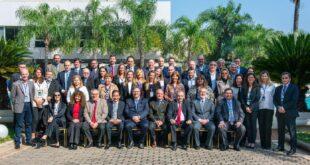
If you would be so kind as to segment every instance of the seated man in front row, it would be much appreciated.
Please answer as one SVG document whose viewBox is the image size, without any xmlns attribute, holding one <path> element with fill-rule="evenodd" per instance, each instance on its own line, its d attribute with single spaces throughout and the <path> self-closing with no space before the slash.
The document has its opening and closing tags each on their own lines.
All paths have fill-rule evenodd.
<svg viewBox="0 0 310 165">
<path fill-rule="evenodd" d="M 107 149 L 110 147 L 111 143 L 111 132 L 113 127 L 116 127 L 118 132 L 118 144 L 117 146 L 120 150 L 122 147 L 122 142 L 121 144 L 122 138 L 122 133 L 124 126 L 124 115 L 123 115 L 125 107 L 125 103 L 119 99 L 121 98 L 120 91 L 116 90 L 115 89 L 112 93 L 112 100 L 108 102 L 108 110 L 109 108 L 108 117 L 107 129 L 108 137 L 108 143 L 105 148 Z"/>
<path fill-rule="evenodd" d="M 180 91 L 177 95 L 177 100 L 169 104 L 168 112 L 167 116 L 170 124 L 171 133 L 172 137 L 171 142 L 172 140 L 172 149 L 174 152 L 177 148 L 177 136 L 176 131 L 177 127 L 184 129 L 184 133 L 182 137 L 181 136 L 182 142 L 182 148 L 187 151 L 187 145 L 189 144 L 192 131 L 193 127 L 192 126 L 192 118 L 191 107 L 189 102 L 185 100 L 185 95 L 183 91 Z"/>
<path fill-rule="evenodd" d="M 129 143 L 128 145 L 128 149 L 132 148 L 134 144 L 133 137 L 133 133 L 132 129 L 136 127 L 140 128 L 141 130 L 141 135 L 139 143 L 139 148 L 142 149 L 144 148 L 144 144 L 146 135 L 148 128 L 148 121 L 147 117 L 149 113 L 149 109 L 148 100 L 141 97 L 141 92 L 139 88 L 135 87 L 133 90 L 132 95 L 133 93 L 133 98 L 127 99 L 126 103 L 125 114 L 127 118 L 125 122 L 125 126 L 128 134 Z"/>
<path fill-rule="evenodd" d="M 234 144 L 234 148 L 236 151 L 240 151 L 239 143 L 244 135 L 246 130 L 243 124 L 242 125 L 244 118 L 244 113 L 241 108 L 240 103 L 233 96 L 233 92 L 231 88 L 229 88 L 224 91 L 224 96 L 225 98 L 220 101 L 218 105 L 216 110 L 218 115 L 219 125 L 218 125 L 220 133 L 222 139 L 222 143 L 219 150 L 223 151 L 228 149 L 227 132 L 227 131 L 231 130 L 235 131 L 237 136 L 236 136 Z"/>
<path fill-rule="evenodd" d="M 199 93 L 200 99 L 194 100 L 192 110 L 193 114 L 193 118 L 194 122 L 193 121 L 195 144 L 195 149 L 200 149 L 200 141 L 199 132 L 201 127 L 204 127 L 207 131 L 207 138 L 205 142 L 205 148 L 209 150 L 212 150 L 212 145 L 213 138 L 215 131 L 215 126 L 213 122 L 215 107 L 212 101 L 207 99 L 207 89 L 202 87 L 199 91 Z"/>
<path fill-rule="evenodd" d="M 88 101 L 85 108 L 84 113 L 85 122 L 83 123 L 82 128 L 89 142 L 86 148 L 92 147 L 93 145 L 93 140 L 92 135 L 90 131 L 90 129 L 97 129 L 98 127 L 98 140 L 97 147 L 100 148 L 102 147 L 102 140 L 104 136 L 107 120 L 106 122 L 106 118 L 108 113 L 108 108 L 107 103 L 104 99 L 100 99 L 99 96 L 99 91 L 96 89 L 92 89 L 91 92 L 92 101 Z"/>
<path fill-rule="evenodd" d="M 165 122 L 165 116 L 168 105 L 169 104 L 168 101 L 164 100 L 164 91 L 161 89 L 157 89 L 156 92 L 156 100 L 151 101 L 149 104 L 150 108 L 149 117 L 150 121 L 149 124 L 149 128 L 151 137 L 152 147 L 154 148 L 157 146 L 156 139 L 155 129 L 157 128 L 161 128 L 162 130 L 162 134 L 163 139 L 166 139 L 167 135 L 167 130 Z"/>
</svg>

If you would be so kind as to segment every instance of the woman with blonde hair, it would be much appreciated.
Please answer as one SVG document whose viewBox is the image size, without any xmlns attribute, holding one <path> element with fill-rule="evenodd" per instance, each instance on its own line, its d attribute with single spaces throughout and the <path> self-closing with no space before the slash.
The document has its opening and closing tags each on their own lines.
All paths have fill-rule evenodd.
<svg viewBox="0 0 310 165">
<path fill-rule="evenodd" d="M 87 87 L 83 85 L 83 82 L 80 76 L 78 75 L 74 75 L 72 78 L 72 83 L 68 90 L 67 94 L 67 98 L 66 99 L 69 104 L 71 96 L 75 91 L 81 91 L 84 95 L 87 102 L 89 99 L 89 95 Z"/>
<path fill-rule="evenodd" d="M 171 78 L 170 82 L 166 87 L 165 95 L 165 99 L 170 102 L 171 102 L 177 99 L 177 94 L 182 91 L 183 92 L 185 93 L 185 89 L 183 84 L 180 81 L 180 76 L 178 72 L 176 71 L 171 74 Z"/>
<path fill-rule="evenodd" d="M 272 126 L 273 118 L 275 107 L 273 103 L 273 96 L 275 92 L 275 85 L 271 82 L 270 77 L 268 71 L 262 71 L 260 74 L 259 83 L 260 81 L 260 90 L 261 96 L 259 102 L 258 118 L 261 146 L 264 149 L 271 149 L 271 140 Z"/>
<path fill-rule="evenodd" d="M 142 69 L 137 69 L 136 72 L 136 77 L 135 75 L 136 82 L 138 87 L 142 93 L 142 95 L 144 91 L 143 90 L 143 84 L 146 82 L 144 72 Z"/>
<path fill-rule="evenodd" d="M 156 73 L 154 71 L 150 71 L 148 74 L 147 80 L 146 81 L 143 85 L 144 97 L 150 99 L 154 97 L 156 92 L 156 90 L 161 88 L 159 83 L 156 79 Z"/>
</svg>

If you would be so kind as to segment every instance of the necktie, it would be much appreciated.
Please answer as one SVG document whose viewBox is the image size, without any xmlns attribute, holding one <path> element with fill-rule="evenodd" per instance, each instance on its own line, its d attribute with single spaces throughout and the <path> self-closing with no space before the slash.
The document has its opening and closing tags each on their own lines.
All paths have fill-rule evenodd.
<svg viewBox="0 0 310 165">
<path fill-rule="evenodd" d="M 95 103 L 94 108 L 91 121 L 94 123 L 98 122 L 97 121 L 96 116 L 97 102 L 98 101 L 94 101 L 94 105 Z"/>
<path fill-rule="evenodd" d="M 65 72 L 65 88 L 67 91 L 68 84 L 68 80 L 69 74 L 68 73 L 70 72 Z"/>
<path fill-rule="evenodd" d="M 179 102 L 178 104 L 178 108 L 177 115 L 176 123 L 179 127 L 181 123 L 182 106 Z"/>
<path fill-rule="evenodd" d="M 111 71 L 113 77 L 114 75 L 114 66 L 111 66 Z"/>
<path fill-rule="evenodd" d="M 235 119 L 234 120 L 234 115 L 233 111 L 232 102 L 226 102 L 228 103 L 229 117 L 229 121 L 231 124 L 232 126 L 233 124 L 233 123 Z"/>
<path fill-rule="evenodd" d="M 204 100 L 201 100 L 200 104 L 202 112 L 204 109 Z"/>
<path fill-rule="evenodd" d="M 138 108 L 138 100 L 135 100 L 135 107 L 137 111 Z"/>
<path fill-rule="evenodd" d="M 281 102 L 283 102 L 286 90 L 287 90 L 287 85 L 283 85 L 281 95 Z"/>
</svg>

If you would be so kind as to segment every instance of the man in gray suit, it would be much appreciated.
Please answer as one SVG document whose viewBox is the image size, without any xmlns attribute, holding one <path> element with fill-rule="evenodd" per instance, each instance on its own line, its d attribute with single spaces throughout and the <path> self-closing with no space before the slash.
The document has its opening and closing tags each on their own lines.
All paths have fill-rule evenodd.
<svg viewBox="0 0 310 165">
<path fill-rule="evenodd" d="M 199 91 L 199 93 L 200 99 L 195 100 L 192 105 L 193 120 L 194 120 L 193 124 L 194 130 L 195 144 L 195 149 L 200 149 L 200 145 L 199 132 L 201 127 L 204 127 L 207 131 L 207 138 L 205 144 L 205 148 L 209 150 L 212 150 L 212 145 L 213 139 L 212 141 L 215 131 L 215 126 L 213 122 L 215 107 L 212 101 L 207 99 L 207 89 L 202 87 Z"/>
<path fill-rule="evenodd" d="M 12 89 L 11 93 L 12 93 L 13 108 L 14 118 L 14 130 L 15 134 L 14 138 L 15 144 L 15 149 L 19 149 L 20 148 L 21 138 L 21 133 L 24 125 L 25 125 L 26 141 L 26 145 L 31 145 L 32 147 L 31 140 L 31 135 L 32 113 L 32 107 L 31 103 L 34 98 L 34 94 L 35 90 L 33 82 L 28 80 L 29 73 L 27 69 L 22 69 L 20 75 L 21 73 L 21 79 L 13 83 Z"/>
<path fill-rule="evenodd" d="M 52 63 L 47 65 L 47 67 L 46 71 L 51 71 L 56 78 L 58 74 L 58 73 L 63 71 L 64 69 L 64 65 L 65 64 L 61 63 L 61 56 L 59 54 L 55 54 L 53 57 L 53 61 Z"/>
</svg>

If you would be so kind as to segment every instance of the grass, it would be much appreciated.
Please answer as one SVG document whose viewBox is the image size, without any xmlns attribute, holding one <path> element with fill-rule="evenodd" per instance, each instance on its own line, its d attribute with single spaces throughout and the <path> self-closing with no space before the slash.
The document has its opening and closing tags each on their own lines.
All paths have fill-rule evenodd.
<svg viewBox="0 0 310 165">
<path fill-rule="evenodd" d="M 14 132 L 12 126 L 8 125 L 5 125 L 8 127 L 9 131 L 9 135 L 8 136 L 4 138 L 0 138 L 0 144 L 4 143 L 5 142 L 13 140 L 14 136 Z"/>
<path fill-rule="evenodd" d="M 300 131 L 302 132 L 297 132 L 297 139 L 307 143 L 310 143 L 310 131 Z"/>
</svg>

